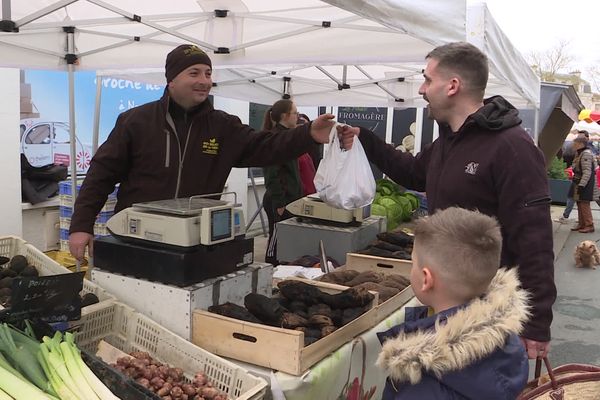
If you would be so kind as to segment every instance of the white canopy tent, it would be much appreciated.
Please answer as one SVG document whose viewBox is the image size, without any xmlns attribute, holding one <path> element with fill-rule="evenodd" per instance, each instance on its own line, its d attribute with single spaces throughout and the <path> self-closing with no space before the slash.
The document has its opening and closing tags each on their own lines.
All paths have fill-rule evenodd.
<svg viewBox="0 0 600 400">
<path fill-rule="evenodd" d="M 488 95 L 501 94 L 519 108 L 539 108 L 539 81 L 497 26 L 484 5 L 478 4 L 467 7 L 465 0 L 432 0 L 425 2 L 409 0 L 173 0 L 168 2 L 123 0 L 42 0 L 20 1 L 2 0 L 2 21 L 0 25 L 0 64 L 4 66 L 68 70 L 70 74 L 70 123 L 72 138 L 72 159 L 75 159 L 75 114 L 73 98 L 73 71 L 78 70 L 94 70 L 119 69 L 105 74 L 164 84 L 162 69 L 167 52 L 180 43 L 194 43 L 210 53 L 215 69 L 215 95 L 269 104 L 285 95 L 292 95 L 297 105 L 341 105 L 419 107 L 425 105 L 417 93 L 426 54 L 436 46 L 453 41 L 468 40 L 487 53 L 492 67 Z"/>
</svg>

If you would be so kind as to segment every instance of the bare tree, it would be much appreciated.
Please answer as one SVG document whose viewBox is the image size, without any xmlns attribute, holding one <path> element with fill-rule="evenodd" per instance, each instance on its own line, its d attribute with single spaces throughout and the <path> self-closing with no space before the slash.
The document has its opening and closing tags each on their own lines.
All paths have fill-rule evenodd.
<svg viewBox="0 0 600 400">
<path fill-rule="evenodd" d="M 540 77 L 542 81 L 553 82 L 556 80 L 556 76 L 559 72 L 564 70 L 569 67 L 574 58 L 569 51 L 569 41 L 561 40 L 555 45 L 547 50 L 531 52 L 527 57 L 532 67 Z"/>
<path fill-rule="evenodd" d="M 590 79 L 590 83 L 593 85 L 595 93 L 596 92 L 600 92 L 600 61 L 597 62 L 597 63 L 587 68 L 587 75 Z"/>
</svg>

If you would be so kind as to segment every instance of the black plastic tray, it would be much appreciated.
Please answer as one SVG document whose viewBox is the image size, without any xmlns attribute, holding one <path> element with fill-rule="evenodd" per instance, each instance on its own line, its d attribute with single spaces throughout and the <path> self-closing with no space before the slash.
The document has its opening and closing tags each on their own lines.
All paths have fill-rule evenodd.
<svg viewBox="0 0 600 400">
<path fill-rule="evenodd" d="M 82 349 L 81 354 L 84 361 L 94 373 L 114 395 L 123 400 L 138 400 L 153 399 L 159 400 L 162 398 L 148 389 L 147 389 L 104 362 L 99 358 Z"/>
<path fill-rule="evenodd" d="M 235 271 L 252 263 L 254 242 L 254 238 L 240 238 L 220 244 L 211 246 L 198 246 L 184 251 L 173 246 L 165 246 L 149 245 L 145 243 L 125 241 L 111 236 L 98 238 L 94 242 L 94 266 L 106 271 L 119 273 L 153 281 L 184 287 Z"/>
</svg>

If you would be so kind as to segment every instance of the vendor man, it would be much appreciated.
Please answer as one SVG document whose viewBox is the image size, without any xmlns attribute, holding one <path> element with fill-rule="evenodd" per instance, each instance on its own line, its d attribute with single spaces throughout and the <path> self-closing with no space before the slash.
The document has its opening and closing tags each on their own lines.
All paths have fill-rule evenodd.
<svg viewBox="0 0 600 400">
<path fill-rule="evenodd" d="M 268 166 L 296 158 L 311 149 L 315 142 L 326 143 L 333 123 L 331 114 L 322 115 L 311 124 L 303 125 L 285 134 L 258 132 L 240 122 L 239 118 L 215 109 L 207 99 L 212 86 L 212 64 L 208 55 L 195 45 L 179 45 L 167 55 L 165 70 L 167 86 L 161 99 L 129 110 L 121 114 L 107 140 L 98 150 L 94 157 L 75 203 L 70 227 L 69 246 L 71 254 L 78 259 L 83 259 L 86 246 L 92 256 L 93 230 L 95 219 L 116 184 L 120 183 L 115 213 L 136 203 L 222 192 L 232 167 Z"/>
</svg>

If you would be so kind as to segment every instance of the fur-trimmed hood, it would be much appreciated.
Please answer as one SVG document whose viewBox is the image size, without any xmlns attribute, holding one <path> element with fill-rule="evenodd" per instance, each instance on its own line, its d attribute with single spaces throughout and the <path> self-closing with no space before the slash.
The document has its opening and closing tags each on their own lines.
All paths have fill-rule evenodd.
<svg viewBox="0 0 600 400">
<path fill-rule="evenodd" d="M 424 373 L 440 378 L 447 373 L 461 370 L 485 358 L 505 345 L 509 336 L 519 334 L 529 315 L 527 301 L 528 293 L 521 289 L 516 267 L 512 269 L 499 269 L 485 295 L 461 307 L 453 314 L 447 316 L 444 323 L 438 318 L 433 329 L 410 332 L 401 331 L 399 335 L 386 341 L 377 361 L 378 366 L 387 370 L 390 378 L 393 382 L 402 383 L 409 382 L 414 385 L 420 382 Z"/>
</svg>

